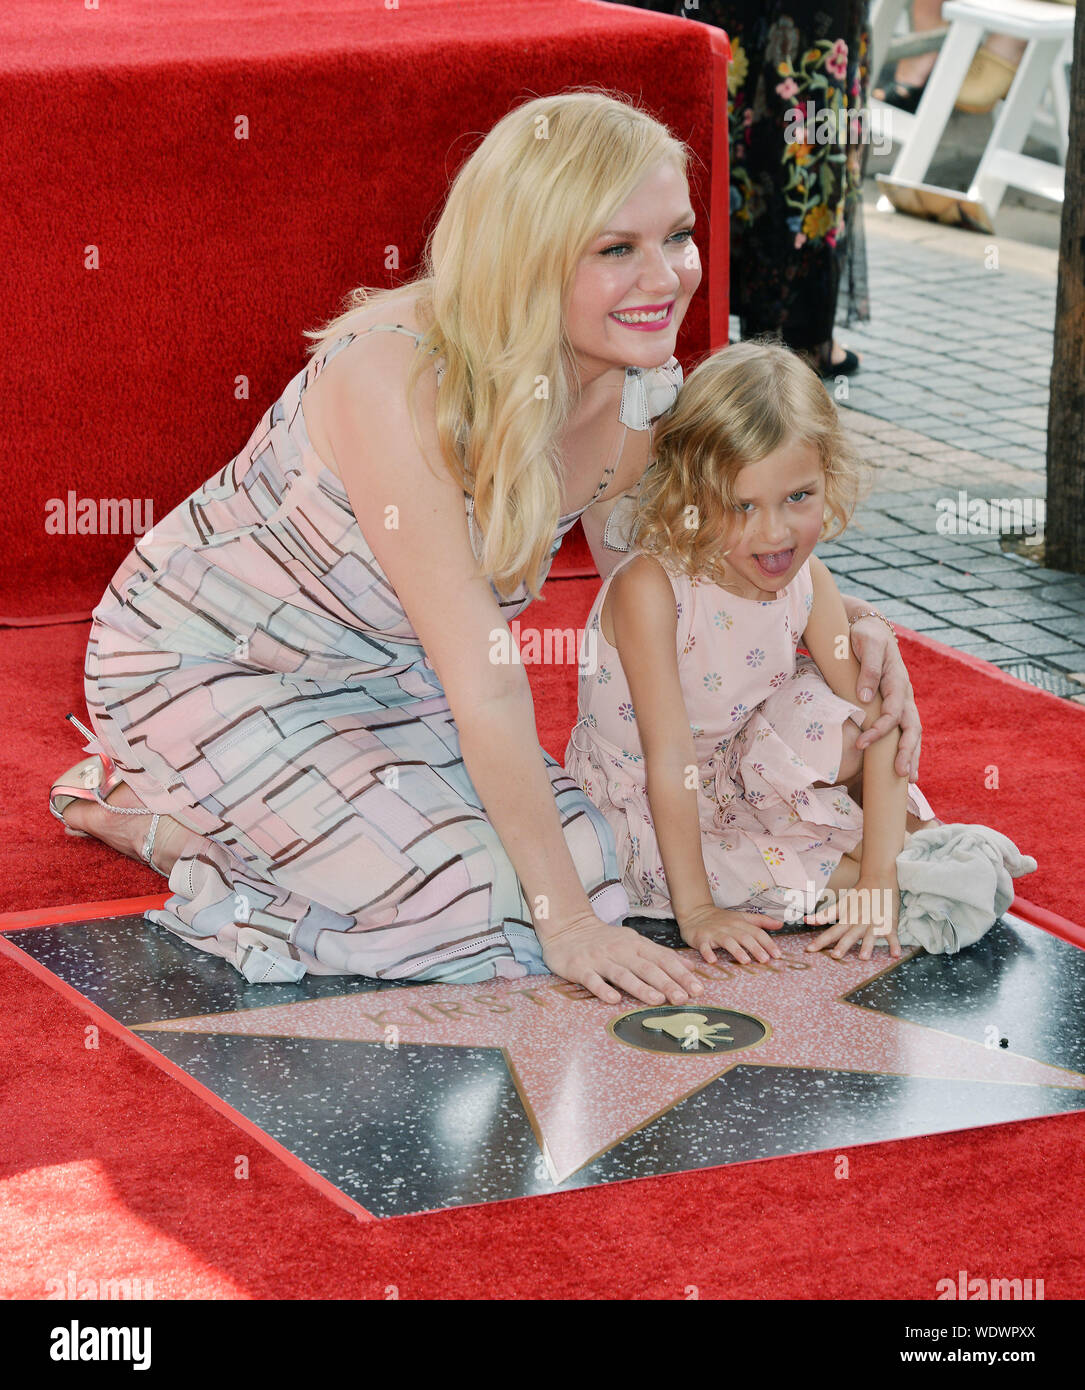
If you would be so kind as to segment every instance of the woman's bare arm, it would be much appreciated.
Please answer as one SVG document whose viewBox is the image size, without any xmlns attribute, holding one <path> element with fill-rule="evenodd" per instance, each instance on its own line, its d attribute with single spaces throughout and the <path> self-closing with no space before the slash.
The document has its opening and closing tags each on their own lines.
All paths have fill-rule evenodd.
<svg viewBox="0 0 1085 1390">
<path fill-rule="evenodd" d="M 540 897 L 548 899 L 549 915 L 538 920 L 540 938 L 567 919 L 591 910 L 566 844 L 547 772 L 539 751 L 532 698 L 524 666 L 495 660 L 492 653 L 512 650 L 511 634 L 487 580 L 476 576 L 462 493 L 442 462 L 435 427 L 436 378 L 423 376 L 416 395 L 418 423 L 426 455 L 418 452 L 403 386 L 415 345 L 403 335 L 370 335 L 348 349 L 356 358 L 326 394 L 326 431 L 341 476 L 361 528 L 446 691 L 469 775 L 532 904 Z"/>
<path fill-rule="evenodd" d="M 900 726 L 900 738 L 894 765 L 898 774 L 907 777 L 913 782 L 917 781 L 922 737 L 922 728 L 908 672 L 893 636 L 879 618 L 867 617 L 854 622 L 851 628 L 851 645 L 861 664 L 858 695 L 860 703 L 867 704 L 875 692 L 880 692 L 882 699 L 881 715 L 862 735 L 857 746 L 862 751 Z M 851 619 L 858 613 L 869 612 L 874 605 L 853 597 L 841 595 L 847 618 Z"/>
<path fill-rule="evenodd" d="M 540 750 L 529 683 L 523 666 L 493 660 L 492 653 L 512 647 L 511 635 L 487 580 L 476 576 L 462 492 L 443 467 L 436 435 L 434 378 L 424 376 L 415 398 L 423 451 L 418 451 L 403 386 L 414 345 L 382 335 L 343 350 L 359 354 L 326 398 L 327 439 L 360 526 L 444 687 L 458 731 L 465 768 L 524 890 L 550 967 L 612 1002 L 618 999 L 612 984 L 647 1002 L 680 1002 L 703 989 L 675 952 L 646 940 L 628 928 L 604 925 L 595 917 L 565 839 L 549 776 Z"/>
</svg>

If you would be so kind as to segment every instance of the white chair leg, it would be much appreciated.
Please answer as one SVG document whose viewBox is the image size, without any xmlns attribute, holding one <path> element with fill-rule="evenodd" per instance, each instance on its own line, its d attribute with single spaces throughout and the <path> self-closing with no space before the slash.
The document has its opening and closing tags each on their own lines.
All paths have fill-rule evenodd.
<svg viewBox="0 0 1085 1390">
<path fill-rule="evenodd" d="M 890 43 L 907 0 L 873 0 L 870 13 L 870 73 L 872 81 L 876 81 L 878 74 L 886 59 Z"/>
<path fill-rule="evenodd" d="M 962 84 L 985 32 L 983 24 L 957 20 L 952 24 L 927 83 L 925 91 L 916 113 L 913 128 L 905 141 L 892 170 L 890 178 L 915 183 L 922 182 L 941 139 Z"/>
<path fill-rule="evenodd" d="M 1002 106 L 969 191 L 969 197 L 983 202 L 993 217 L 997 211 L 1009 182 L 1041 192 L 1047 190 L 1029 182 L 1020 185 L 1019 179 L 1027 176 L 1027 165 L 1020 153 L 1063 42 L 1034 40 L 1029 42 L 1010 90 Z M 1051 179 L 1056 176 L 1056 166 L 1051 166 Z M 1043 176 L 1044 170 L 1035 169 L 1036 177 Z M 1043 161 L 1029 160 L 1028 164 L 1040 165 Z M 1010 179 L 1006 177 L 1007 172 L 1015 176 Z"/>
</svg>

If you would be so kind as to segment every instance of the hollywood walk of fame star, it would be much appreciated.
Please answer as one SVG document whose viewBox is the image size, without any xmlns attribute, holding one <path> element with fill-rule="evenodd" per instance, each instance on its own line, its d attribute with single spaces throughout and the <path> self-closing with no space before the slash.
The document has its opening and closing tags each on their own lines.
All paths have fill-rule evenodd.
<svg viewBox="0 0 1085 1390">
<path fill-rule="evenodd" d="M 812 934 L 795 934 L 782 943 L 783 959 L 741 966 L 726 958 L 708 966 L 695 951 L 680 952 L 705 982 L 705 992 L 685 1009 L 727 1009 L 764 1022 L 766 1035 L 740 1049 L 690 1047 L 668 1055 L 627 1045 L 607 1028 L 630 1010 L 630 1003 L 606 1005 L 580 987 L 546 976 L 469 985 L 428 984 L 379 994 L 365 992 L 234 1012 L 163 1020 L 138 1026 L 136 1030 L 345 1040 L 373 1046 L 408 1044 L 501 1049 L 554 1181 L 560 1182 L 706 1085 L 742 1064 L 1067 1088 L 1085 1092 L 1085 1075 L 849 1003 L 845 996 L 886 970 L 885 955 L 866 962 L 854 954 L 839 961 L 803 950 Z M 916 952 L 888 966 L 897 969 Z"/>
</svg>

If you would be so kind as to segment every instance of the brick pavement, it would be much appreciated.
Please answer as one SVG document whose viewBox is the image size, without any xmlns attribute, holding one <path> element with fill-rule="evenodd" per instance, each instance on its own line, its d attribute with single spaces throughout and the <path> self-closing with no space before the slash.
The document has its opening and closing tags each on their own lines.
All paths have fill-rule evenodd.
<svg viewBox="0 0 1085 1390">
<path fill-rule="evenodd" d="M 865 212 L 872 320 L 838 331 L 838 339 L 862 355 L 862 367 L 854 377 L 830 383 L 872 468 L 871 488 L 843 537 L 818 549 L 844 591 L 869 600 L 895 622 L 993 663 L 1055 693 L 1085 703 L 1085 578 L 1044 568 L 1021 523 L 1043 518 L 1036 508 L 1046 497 L 1046 429 L 1055 304 L 1054 253 L 875 210 L 871 198 Z M 1005 498 L 1019 510 L 994 519 L 1005 535 L 968 532 L 967 505 Z M 965 534 L 943 534 L 954 518 L 949 504 L 965 509 Z"/>
</svg>

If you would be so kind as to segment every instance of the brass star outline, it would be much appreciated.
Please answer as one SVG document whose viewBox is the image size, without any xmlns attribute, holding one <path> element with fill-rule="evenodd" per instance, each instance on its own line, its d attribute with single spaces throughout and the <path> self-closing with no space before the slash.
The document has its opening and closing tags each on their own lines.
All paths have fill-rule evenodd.
<svg viewBox="0 0 1085 1390">
<path fill-rule="evenodd" d="M 427 984 L 382 992 L 364 992 L 232 1012 L 170 1019 L 134 1026 L 141 1033 L 162 1031 L 351 1041 L 376 1046 L 407 1044 L 498 1049 L 502 1053 L 554 1184 L 562 1182 L 745 1060 L 757 1065 L 1012 1085 L 1046 1086 L 1085 1091 L 1085 1075 L 852 1003 L 846 996 L 918 955 L 915 950 L 888 964 L 851 955 L 840 961 L 801 949 L 813 934 L 787 937 L 782 960 L 744 965 L 721 959 L 710 966 L 693 950 L 680 952 L 705 983 L 705 993 L 685 1007 L 713 1006 L 748 1014 L 770 1023 L 770 1035 L 751 1048 L 708 1054 L 696 1050 L 676 1055 L 636 1050 L 611 1035 L 606 1025 L 631 1008 L 628 1002 L 608 1006 L 580 987 L 545 975 L 468 985 Z"/>
</svg>

